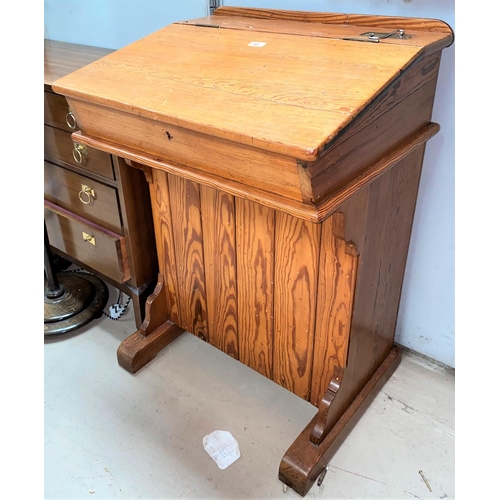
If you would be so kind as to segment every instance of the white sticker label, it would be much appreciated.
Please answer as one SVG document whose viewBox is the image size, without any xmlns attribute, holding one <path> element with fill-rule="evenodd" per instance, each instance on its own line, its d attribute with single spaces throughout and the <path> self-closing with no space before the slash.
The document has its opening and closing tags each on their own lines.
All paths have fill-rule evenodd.
<svg viewBox="0 0 500 500">
<path fill-rule="evenodd" d="M 248 46 L 255 47 L 262 47 L 266 45 L 268 43 L 266 42 L 258 42 L 254 41 L 249 43 Z"/>
<path fill-rule="evenodd" d="M 241 456 L 238 443 L 229 431 L 216 430 L 203 438 L 203 446 L 207 452 L 217 464 L 220 469 L 225 469 L 234 462 Z"/>
</svg>

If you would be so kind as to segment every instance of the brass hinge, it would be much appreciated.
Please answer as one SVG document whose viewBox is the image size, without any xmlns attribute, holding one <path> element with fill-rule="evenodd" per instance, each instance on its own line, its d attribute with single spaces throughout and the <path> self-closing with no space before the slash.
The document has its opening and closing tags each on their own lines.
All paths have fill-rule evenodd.
<svg viewBox="0 0 500 500">
<path fill-rule="evenodd" d="M 406 34 L 404 29 L 398 29 L 391 32 L 366 32 L 362 33 L 357 37 L 345 37 L 341 39 L 345 40 L 352 41 L 368 42 L 377 43 L 381 40 L 388 38 L 407 39 L 412 37 L 415 35 Z"/>
<path fill-rule="evenodd" d="M 200 23 L 196 23 L 192 25 L 198 27 L 216 28 L 219 28 L 219 25 L 206 24 Z"/>
</svg>

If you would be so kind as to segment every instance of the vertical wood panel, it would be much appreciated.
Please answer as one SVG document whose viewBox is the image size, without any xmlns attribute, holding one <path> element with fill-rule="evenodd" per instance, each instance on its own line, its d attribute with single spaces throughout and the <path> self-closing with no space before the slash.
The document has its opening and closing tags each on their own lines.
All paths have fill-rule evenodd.
<svg viewBox="0 0 500 500">
<path fill-rule="evenodd" d="M 236 263 L 235 240 L 235 212 L 234 197 L 222 191 L 200 185 L 200 194 L 202 219 L 206 293 L 208 320 L 211 344 L 238 360 L 237 309 Z"/>
<path fill-rule="evenodd" d="M 306 400 L 310 399 L 310 382 L 315 321 L 319 243 L 321 226 L 291 216 L 282 212 L 276 212 L 275 273 L 275 306 L 274 381 Z"/>
<path fill-rule="evenodd" d="M 339 210 L 345 216 L 345 235 L 347 241 L 354 241 L 360 256 L 358 263 L 355 296 L 349 346 L 348 363 L 342 383 L 342 391 L 336 398 L 335 411 L 331 421 L 336 421 L 348 407 L 354 397 L 363 387 L 391 350 L 394 343 L 394 334 L 415 205 L 417 197 L 420 175 L 425 145 L 422 145 L 403 159 L 395 166 L 344 203 Z"/>
<path fill-rule="evenodd" d="M 335 366 L 345 369 L 346 363 L 352 312 L 357 263 L 357 258 L 354 248 L 344 241 L 344 219 L 343 214 L 335 213 L 322 224 L 317 302 L 317 310 L 315 330 L 314 353 L 311 384 L 311 403 L 317 406 L 324 394 L 333 375 Z"/>
<path fill-rule="evenodd" d="M 150 186 L 151 201 L 157 248 L 159 270 L 164 278 L 164 285 L 166 296 L 166 305 L 169 319 L 174 323 L 179 325 L 181 323 L 177 279 L 177 275 L 171 210 L 167 174 L 156 169 L 152 171 L 153 178 L 153 182 Z"/>
<path fill-rule="evenodd" d="M 182 324 L 180 326 L 204 340 L 209 340 L 203 250 L 203 240 L 200 211 L 199 187 L 196 183 L 168 174 L 168 180 L 172 215 L 176 262 L 177 264 L 178 290 Z"/>
<path fill-rule="evenodd" d="M 273 379 L 273 304 L 274 260 L 274 234 L 275 214 L 274 210 L 244 199 L 236 198 L 237 267 L 238 285 L 238 329 L 240 361 L 268 378 Z"/>
</svg>

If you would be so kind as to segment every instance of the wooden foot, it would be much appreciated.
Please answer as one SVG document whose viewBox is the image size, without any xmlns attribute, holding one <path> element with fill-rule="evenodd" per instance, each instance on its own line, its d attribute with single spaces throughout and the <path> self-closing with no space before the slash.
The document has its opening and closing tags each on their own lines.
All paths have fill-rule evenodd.
<svg viewBox="0 0 500 500">
<path fill-rule="evenodd" d="M 310 437 L 316 423 L 316 416 L 312 419 L 283 456 L 279 469 L 279 479 L 302 496 L 305 496 L 318 477 L 324 470 L 342 443 L 371 402 L 373 398 L 391 376 L 401 360 L 402 353 L 398 346 L 394 346 L 374 374 L 333 427 L 326 435 L 319 445 L 312 443 Z"/>
<path fill-rule="evenodd" d="M 121 366 L 132 373 L 136 372 L 150 361 L 155 358 L 158 353 L 182 334 L 185 330 L 168 321 L 146 336 L 137 331 L 121 343 L 117 353 L 118 361 Z"/>
<path fill-rule="evenodd" d="M 162 274 L 159 274 L 157 284 L 153 292 L 147 299 L 145 309 L 145 318 L 138 331 L 131 335 L 120 344 L 117 354 L 118 361 L 121 366 L 132 373 L 136 372 L 154 358 L 158 353 L 182 334 L 185 331 L 167 319 L 166 301 L 163 278 Z"/>
</svg>

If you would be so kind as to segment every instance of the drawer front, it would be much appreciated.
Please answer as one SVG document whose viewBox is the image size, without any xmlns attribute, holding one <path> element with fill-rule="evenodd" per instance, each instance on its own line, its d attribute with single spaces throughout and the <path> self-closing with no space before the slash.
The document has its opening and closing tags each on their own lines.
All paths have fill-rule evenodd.
<svg viewBox="0 0 500 500">
<path fill-rule="evenodd" d="M 44 124 L 70 132 L 77 130 L 76 120 L 72 116 L 68 116 L 69 109 L 68 104 L 64 96 L 52 93 L 53 92 L 44 92 Z"/>
<path fill-rule="evenodd" d="M 122 234 L 122 228 L 117 193 L 116 189 L 61 167 L 48 162 L 44 162 L 44 196 L 46 200 L 111 231 Z"/>
<path fill-rule="evenodd" d="M 125 151 L 142 154 L 157 161 L 178 167 L 181 172 L 187 167 L 187 171 L 215 177 L 217 181 L 234 183 L 238 183 L 240 188 L 246 190 L 250 188 L 303 202 L 303 191 L 310 182 L 303 167 L 299 167 L 295 158 L 267 151 L 162 122 L 138 116 L 134 114 L 95 104 L 70 98 L 68 101 L 83 129 L 83 135 L 117 145 Z"/>
<path fill-rule="evenodd" d="M 130 274 L 125 241 L 124 237 L 89 222 L 45 200 L 45 208 L 44 215 L 50 243 L 53 247 L 73 257 L 79 261 L 117 282 L 122 283 L 130 279 Z M 93 238 L 92 242 L 84 239 Z"/>
<path fill-rule="evenodd" d="M 110 154 L 86 146 L 86 151 L 76 155 L 76 159 L 81 160 L 81 162 L 75 160 L 73 153 L 75 143 L 71 138 L 71 133 L 52 127 L 46 125 L 44 128 L 44 152 L 46 156 L 55 160 L 59 160 L 81 168 L 109 179 L 114 180 L 114 173 Z"/>
</svg>

